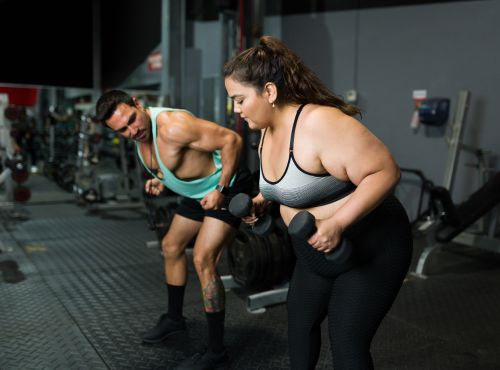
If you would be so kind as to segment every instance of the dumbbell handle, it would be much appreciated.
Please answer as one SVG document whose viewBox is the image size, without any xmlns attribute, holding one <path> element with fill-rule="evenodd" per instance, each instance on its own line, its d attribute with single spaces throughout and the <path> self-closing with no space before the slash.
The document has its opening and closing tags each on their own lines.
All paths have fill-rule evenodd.
<svg viewBox="0 0 500 370">
<path fill-rule="evenodd" d="M 229 204 L 228 209 L 231 214 L 237 217 L 241 218 L 249 216 L 251 214 L 252 204 L 252 200 L 249 195 L 243 193 L 239 193 L 230 200 Z M 262 235 L 266 235 L 271 232 L 273 228 L 272 219 L 268 214 L 263 215 L 254 225 L 252 229 L 257 234 Z"/>
<path fill-rule="evenodd" d="M 294 216 L 289 224 L 288 231 L 291 236 L 306 239 L 308 239 L 316 230 L 315 218 L 309 211 L 301 211 Z M 347 238 L 343 237 L 339 245 L 332 251 L 325 254 L 325 258 L 330 261 L 338 263 L 343 263 L 349 258 L 352 252 L 352 244 Z"/>
</svg>

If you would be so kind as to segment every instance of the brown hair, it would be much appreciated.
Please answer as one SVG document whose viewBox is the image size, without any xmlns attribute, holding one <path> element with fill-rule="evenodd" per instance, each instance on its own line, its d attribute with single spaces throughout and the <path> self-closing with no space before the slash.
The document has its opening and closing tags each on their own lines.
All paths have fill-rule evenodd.
<svg viewBox="0 0 500 370">
<path fill-rule="evenodd" d="M 350 116 L 361 114 L 360 108 L 347 103 L 330 91 L 311 69 L 304 64 L 300 57 L 296 54 L 281 41 L 271 36 L 262 36 L 257 46 L 244 50 L 226 63 L 223 68 L 223 74 L 225 78 L 230 77 L 237 81 L 253 86 L 260 94 L 268 81 L 274 83 L 278 89 L 277 106 L 289 103 L 303 104 L 310 103 L 335 107 Z"/>
</svg>

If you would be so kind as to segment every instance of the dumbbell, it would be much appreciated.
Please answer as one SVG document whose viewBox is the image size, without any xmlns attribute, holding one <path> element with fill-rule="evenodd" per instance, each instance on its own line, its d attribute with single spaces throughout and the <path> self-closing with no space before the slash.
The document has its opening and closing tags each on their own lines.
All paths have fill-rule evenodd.
<svg viewBox="0 0 500 370">
<path fill-rule="evenodd" d="M 250 215 L 252 207 L 252 201 L 250 196 L 244 193 L 239 193 L 232 198 L 229 204 L 228 209 L 231 214 L 235 216 L 240 218 L 245 217 Z M 273 229 L 273 220 L 269 214 L 266 214 L 261 217 L 258 220 L 252 227 L 254 233 L 261 236 L 265 236 L 271 233 Z"/>
<path fill-rule="evenodd" d="M 292 219 L 288 227 L 288 232 L 290 236 L 307 239 L 316 231 L 315 218 L 309 211 L 299 211 Z M 343 237 L 340 244 L 332 251 L 325 254 L 325 258 L 330 261 L 340 264 L 345 263 L 350 258 L 352 251 L 352 243 L 347 238 Z"/>
<path fill-rule="evenodd" d="M 13 158 L 7 158 L 4 163 L 6 167 L 12 171 L 11 176 L 14 181 L 19 184 L 26 182 L 29 176 L 29 173 L 27 169 L 25 160 L 21 156 L 17 156 Z"/>
</svg>

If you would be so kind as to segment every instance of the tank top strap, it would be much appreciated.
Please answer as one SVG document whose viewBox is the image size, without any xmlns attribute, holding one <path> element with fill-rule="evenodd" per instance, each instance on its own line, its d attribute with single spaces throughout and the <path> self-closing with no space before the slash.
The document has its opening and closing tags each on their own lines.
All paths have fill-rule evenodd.
<svg viewBox="0 0 500 370">
<path fill-rule="evenodd" d="M 302 104 L 298 109 L 296 113 L 292 128 L 290 141 L 289 152 L 292 153 L 293 153 L 294 141 L 295 131 L 299 116 L 302 110 L 306 104 Z"/>
</svg>

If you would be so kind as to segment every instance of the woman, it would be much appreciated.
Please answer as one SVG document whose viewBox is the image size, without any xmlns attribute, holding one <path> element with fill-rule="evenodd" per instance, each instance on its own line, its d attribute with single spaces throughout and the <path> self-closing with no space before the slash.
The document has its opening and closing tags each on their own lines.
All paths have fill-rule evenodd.
<svg viewBox="0 0 500 370">
<path fill-rule="evenodd" d="M 301 210 L 308 210 L 316 218 L 316 232 L 308 238 L 292 238 L 292 245 L 298 258 L 290 284 L 287 304 L 288 318 L 290 363 L 292 369 L 315 369 L 321 346 L 321 323 L 327 315 L 332 356 L 335 369 L 373 369 L 370 347 L 373 336 L 395 299 L 408 270 L 412 252 L 412 237 L 407 215 L 391 192 L 401 177 L 399 169 L 386 146 L 354 117 L 360 113 L 358 108 L 348 104 L 330 92 L 297 55 L 278 39 L 263 35 L 258 46 L 245 50 L 224 65 L 225 86 L 234 103 L 234 109 L 247 123 L 250 129 L 261 130 L 260 153 L 260 193 L 253 199 L 254 215 L 243 220 L 253 223 L 271 200 L 280 203 L 280 213 L 286 224 Z M 324 255 L 338 247 L 343 236 L 352 242 L 353 252 L 348 264 L 339 264 L 326 259 Z"/>
</svg>

